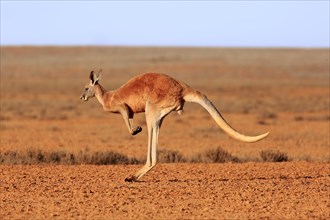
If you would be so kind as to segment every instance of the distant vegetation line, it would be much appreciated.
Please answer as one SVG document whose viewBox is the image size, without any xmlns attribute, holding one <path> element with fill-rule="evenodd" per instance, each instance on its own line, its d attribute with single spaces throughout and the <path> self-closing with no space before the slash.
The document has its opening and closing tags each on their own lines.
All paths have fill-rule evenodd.
<svg viewBox="0 0 330 220">
<path fill-rule="evenodd" d="M 140 164 L 144 163 L 144 159 L 133 158 L 122 154 L 111 151 L 98 152 L 80 151 L 77 153 L 72 153 L 64 151 L 54 151 L 48 152 L 38 149 L 29 149 L 25 151 L 13 151 L 9 150 L 4 152 L 0 152 L 0 164 L 13 165 L 53 164 L 72 165 L 84 164 L 101 165 L 130 164 Z M 234 163 L 263 161 L 264 162 L 281 162 L 290 160 L 287 154 L 279 151 L 264 150 L 260 152 L 260 158 L 248 159 L 240 158 L 231 154 L 220 147 L 207 150 L 191 158 L 188 158 L 182 155 L 179 151 L 175 151 L 164 149 L 158 150 L 158 161 L 161 163 L 223 163 L 230 162 Z"/>
</svg>

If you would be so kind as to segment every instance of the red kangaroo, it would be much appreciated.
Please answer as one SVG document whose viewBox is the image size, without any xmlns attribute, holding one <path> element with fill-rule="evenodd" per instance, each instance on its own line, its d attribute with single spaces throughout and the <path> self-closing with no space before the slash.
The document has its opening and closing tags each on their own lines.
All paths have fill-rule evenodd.
<svg viewBox="0 0 330 220">
<path fill-rule="evenodd" d="M 155 73 L 147 73 L 136 76 L 123 85 L 119 89 L 112 91 L 106 91 L 100 84 L 100 71 L 96 74 L 93 70 L 90 74 L 90 82 L 85 88 L 80 98 L 87 102 L 89 98 L 96 97 L 103 107 L 105 111 L 113 113 L 120 113 L 123 117 L 130 134 L 135 135 L 143 130 L 140 126 L 135 127 L 133 124 L 133 117 L 135 113 L 145 112 L 148 131 L 148 150 L 146 164 L 133 175 L 125 179 L 127 181 L 137 181 L 156 165 L 156 155 L 159 131 L 163 120 L 170 112 L 175 111 L 179 114 L 182 113 L 185 102 L 192 102 L 200 104 L 208 111 L 215 121 L 230 137 L 243 142 L 256 142 L 261 140 L 268 136 L 269 132 L 256 136 L 248 136 L 241 134 L 231 127 L 225 120 L 220 113 L 212 103 L 205 95 L 198 91 L 193 89 L 184 83 L 174 79 L 167 75 Z"/>
</svg>

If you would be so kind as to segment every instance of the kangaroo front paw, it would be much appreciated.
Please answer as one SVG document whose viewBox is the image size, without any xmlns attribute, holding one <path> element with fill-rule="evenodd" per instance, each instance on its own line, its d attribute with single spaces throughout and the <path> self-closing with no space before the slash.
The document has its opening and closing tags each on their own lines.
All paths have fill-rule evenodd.
<svg viewBox="0 0 330 220">
<path fill-rule="evenodd" d="M 142 129 L 139 125 L 133 132 L 132 135 L 135 135 L 142 131 Z"/>
</svg>

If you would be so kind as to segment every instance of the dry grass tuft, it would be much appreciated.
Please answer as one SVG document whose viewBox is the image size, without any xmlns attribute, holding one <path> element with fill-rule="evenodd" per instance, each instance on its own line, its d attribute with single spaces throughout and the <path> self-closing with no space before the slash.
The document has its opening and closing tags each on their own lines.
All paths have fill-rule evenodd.
<svg viewBox="0 0 330 220">
<path fill-rule="evenodd" d="M 289 160 L 288 155 L 285 153 L 278 151 L 268 150 L 264 150 L 260 152 L 260 155 L 263 161 L 266 162 L 284 162 Z"/>
<path fill-rule="evenodd" d="M 169 150 L 165 149 L 160 149 L 162 150 L 158 150 L 157 159 L 160 163 L 182 163 L 187 162 L 187 159 L 178 151 Z"/>
<path fill-rule="evenodd" d="M 119 164 L 136 164 L 140 163 L 140 161 L 134 158 L 129 158 L 125 155 L 117 153 L 110 151 L 106 152 L 95 152 L 89 157 L 88 164 L 102 165 Z"/>
<path fill-rule="evenodd" d="M 191 162 L 195 162 L 212 163 L 218 163 L 235 162 L 239 162 L 241 161 L 238 157 L 234 156 L 228 152 L 224 150 L 220 147 L 217 148 L 208 150 L 203 153 L 197 155 L 197 157 L 192 159 Z"/>
</svg>

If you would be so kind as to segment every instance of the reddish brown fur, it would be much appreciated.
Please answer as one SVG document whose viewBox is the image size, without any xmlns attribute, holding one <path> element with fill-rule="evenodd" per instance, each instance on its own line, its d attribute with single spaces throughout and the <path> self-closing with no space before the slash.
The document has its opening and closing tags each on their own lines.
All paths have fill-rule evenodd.
<svg viewBox="0 0 330 220">
<path fill-rule="evenodd" d="M 175 109 L 181 109 L 184 101 L 183 98 L 187 91 L 189 87 L 185 84 L 174 79 L 164 74 L 152 73 L 146 73 L 137 76 L 128 81 L 128 82 L 115 91 L 108 92 L 104 93 L 105 103 L 104 109 L 114 112 L 118 110 L 113 106 L 121 106 L 125 104 L 131 109 L 133 113 L 139 113 L 145 111 L 146 103 L 148 101 L 153 104 L 157 104 L 158 108 L 166 108 L 172 106 L 176 106 Z"/>
</svg>

